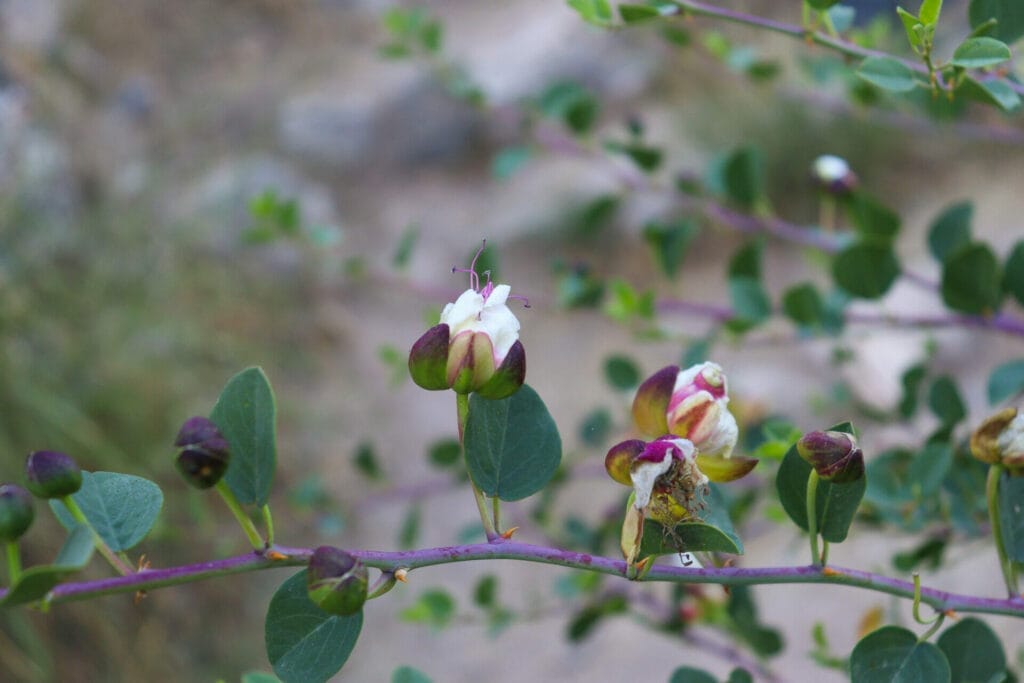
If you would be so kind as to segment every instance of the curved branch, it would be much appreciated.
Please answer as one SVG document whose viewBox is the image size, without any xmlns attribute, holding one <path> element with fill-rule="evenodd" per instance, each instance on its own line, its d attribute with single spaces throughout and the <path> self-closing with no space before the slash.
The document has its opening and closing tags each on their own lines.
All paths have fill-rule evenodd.
<svg viewBox="0 0 1024 683">
<path fill-rule="evenodd" d="M 51 592 L 48 604 L 55 604 L 113 594 L 142 591 L 246 572 L 284 567 L 305 565 L 312 553 L 312 549 L 277 547 L 272 549 L 214 561 L 162 569 L 147 569 L 131 575 L 91 581 L 61 584 Z M 548 564 L 624 577 L 628 566 L 623 560 L 510 541 L 393 552 L 358 550 L 347 551 L 367 565 L 386 571 L 421 568 L 458 562 L 506 559 Z M 830 566 L 765 567 L 761 568 L 714 567 L 697 569 L 658 565 L 651 569 L 644 580 L 688 584 L 751 585 L 774 584 L 827 584 L 855 587 L 910 599 L 915 597 L 914 583 L 859 570 Z M 922 587 L 920 600 L 941 612 L 988 613 L 1024 618 L 1024 598 L 1018 596 L 1006 599 L 979 597 Z"/>
</svg>

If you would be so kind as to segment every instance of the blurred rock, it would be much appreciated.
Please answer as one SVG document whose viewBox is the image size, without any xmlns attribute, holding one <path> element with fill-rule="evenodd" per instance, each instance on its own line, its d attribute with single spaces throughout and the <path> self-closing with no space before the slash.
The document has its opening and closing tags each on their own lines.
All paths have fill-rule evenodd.
<svg viewBox="0 0 1024 683">
<path fill-rule="evenodd" d="M 38 52 L 45 52 L 55 45 L 59 39 L 66 3 L 61 0 L 3 0 L 0 4 L 0 21 L 4 42 L 18 48 Z"/>
</svg>

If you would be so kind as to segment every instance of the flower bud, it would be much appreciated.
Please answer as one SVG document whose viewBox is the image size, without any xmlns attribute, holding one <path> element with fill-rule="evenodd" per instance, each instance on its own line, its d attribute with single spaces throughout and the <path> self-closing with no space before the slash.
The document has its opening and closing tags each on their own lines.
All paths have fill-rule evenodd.
<svg viewBox="0 0 1024 683">
<path fill-rule="evenodd" d="M 525 352 L 519 337 L 520 323 L 506 304 L 510 296 L 510 285 L 488 283 L 481 288 L 478 276 L 471 265 L 469 271 L 471 287 L 463 292 L 455 302 L 447 304 L 441 314 L 439 324 L 428 330 L 411 348 L 408 365 L 415 384 L 429 390 L 451 389 L 462 394 L 476 392 L 489 399 L 504 398 L 514 393 L 524 382 L 526 369 Z"/>
<path fill-rule="evenodd" d="M 1010 407 L 1003 410 L 985 420 L 971 436 L 970 447 L 973 455 L 984 462 L 991 464 L 1001 464 L 1011 469 L 1018 469 L 1024 467 L 1024 413 L 1020 413 L 1017 408 Z"/>
<path fill-rule="evenodd" d="M 834 155 L 822 155 L 815 160 L 812 167 L 812 176 L 816 184 L 824 190 L 832 194 L 841 195 L 850 194 L 857 186 L 859 181 L 856 175 L 850 168 L 846 160 Z"/>
<path fill-rule="evenodd" d="M 36 451 L 29 455 L 26 462 L 26 468 L 27 488 L 36 496 L 42 498 L 62 498 L 78 491 L 82 484 L 82 471 L 72 458 L 64 453 L 53 451 Z"/>
<path fill-rule="evenodd" d="M 200 489 L 205 489 L 213 486 L 221 479 L 228 467 L 230 453 L 228 443 L 212 421 L 205 417 L 197 416 L 189 419 L 184 423 L 173 445 L 183 448 L 176 461 L 177 468 L 185 480 L 191 485 Z"/>
<path fill-rule="evenodd" d="M 703 455 L 730 458 L 738 438 L 738 429 L 735 419 L 729 410 L 726 379 L 721 367 L 713 362 L 705 362 L 681 371 L 677 366 L 669 366 L 655 373 L 639 387 L 633 405 L 634 420 L 641 431 L 651 436 L 659 436 L 667 433 L 690 440 Z"/>
<path fill-rule="evenodd" d="M 15 541 L 27 531 L 34 519 L 34 511 L 30 494 L 22 487 L 12 484 L 2 484 L 0 488 L 0 541 L 5 542 Z"/>
<path fill-rule="evenodd" d="M 796 444 L 799 455 L 815 469 L 821 479 L 839 484 L 854 482 L 864 476 L 865 469 L 862 451 L 857 446 L 856 440 L 853 435 L 837 431 L 818 431 L 805 434 Z"/>
<path fill-rule="evenodd" d="M 357 559 L 343 550 L 328 546 L 321 546 L 315 550 L 309 562 L 307 576 L 307 589 L 310 599 L 322 609 L 331 614 L 341 616 L 354 614 L 360 610 L 367 599 L 368 589 L 368 573 L 366 567 Z"/>
</svg>

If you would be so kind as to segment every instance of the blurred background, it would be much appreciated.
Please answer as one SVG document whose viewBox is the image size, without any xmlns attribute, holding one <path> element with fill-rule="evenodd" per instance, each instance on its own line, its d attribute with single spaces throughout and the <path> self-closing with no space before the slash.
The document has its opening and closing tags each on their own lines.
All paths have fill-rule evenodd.
<svg viewBox="0 0 1024 683">
<path fill-rule="evenodd" d="M 710 304 L 728 304 L 724 266 L 743 238 L 710 222 L 693 240 L 676 280 L 660 274 L 642 235 L 645 224 L 675 216 L 674 179 L 700 178 L 721 154 L 744 144 L 760 148 L 773 210 L 797 224 L 817 222 L 821 200 L 808 177 L 812 159 L 828 152 L 848 159 L 864 187 L 900 212 L 905 227 L 897 250 L 910 268 L 937 278 L 923 238 L 929 222 L 954 200 L 974 200 L 974 233 L 1004 254 L 1020 236 L 1023 127 L 992 109 L 888 99 L 856 83 L 841 60 L 802 43 L 705 19 L 609 32 L 588 25 L 564 3 L 541 0 L 471 3 L 452 0 L 400 5 L 374 0 L 0 0 L 0 480 L 18 482 L 26 453 L 43 448 L 72 452 L 86 469 L 123 471 L 154 479 L 166 493 L 161 522 L 137 550 L 158 567 L 244 552 L 246 542 L 217 501 L 185 487 L 173 470 L 172 440 L 185 417 L 208 412 L 227 378 L 247 365 L 263 365 L 278 394 L 280 464 L 272 502 L 281 543 L 381 549 L 454 543 L 477 535 L 473 498 L 443 464 L 456 425 L 452 396 L 418 390 L 404 373 L 407 349 L 467 283 L 450 268 L 467 265 L 485 237 L 494 275 L 531 301 L 530 309 L 517 309 L 529 361 L 528 377 L 558 422 L 573 475 L 539 516 L 536 499 L 506 506 L 524 541 L 542 541 L 569 519 L 595 524 L 621 503 L 622 490 L 602 473 L 605 448 L 626 434 L 630 393 L 608 385 L 602 372 L 609 355 L 627 354 L 645 375 L 674 362 L 713 328 L 714 319 L 668 313 L 656 333 L 590 306 L 593 282 L 620 277 L 638 289 Z M 701 665 L 723 676 L 732 668 L 726 635 L 660 635 L 631 615 L 605 619 L 577 642 L 564 637 L 581 604 L 563 569 L 501 562 L 423 569 L 387 597 L 368 605 L 362 639 L 338 680 L 385 682 L 396 665 L 411 664 L 438 681 L 663 680 L 681 664 Z M 136 605 L 125 595 L 52 609 L 0 612 L 0 681 L 237 681 L 244 671 L 265 670 L 262 615 L 284 569 L 158 591 Z M 708 353 L 725 367 L 743 424 L 780 413 L 807 431 L 853 417 L 891 414 L 900 399 L 902 372 L 927 357 L 934 372 L 956 374 L 974 425 L 986 415 L 984 380 L 995 365 L 1021 354 L 1021 341 L 980 331 L 851 327 L 842 338 L 799 337 L 782 321 L 739 341 L 718 337 Z M 863 619 L 877 609 L 906 618 L 908 606 L 859 591 L 780 586 L 756 590 L 760 620 L 780 630 L 790 647 L 767 664 L 783 680 L 843 680 L 807 659 L 812 624 L 826 620 L 832 649 L 849 653 Z M 953 547 L 942 571 L 924 573 L 927 585 L 982 593 L 999 583 L 996 559 L 983 538 Z M 746 565 L 803 563 L 805 545 L 791 526 L 773 526 L 758 512 L 748 525 Z M 914 536 L 855 532 L 833 552 L 834 563 L 890 572 L 892 552 L 914 545 Z M 907 55 L 891 2 L 854 2 L 861 39 Z M 790 245 L 768 243 L 764 276 L 771 291 L 817 274 L 815 262 Z M 922 439 L 936 419 L 922 414 L 913 425 L 881 419 L 860 424 L 866 454 Z M 648 176 L 601 147 L 639 132 L 665 154 L 661 169 Z M 26 563 L 49 561 L 61 542 L 57 524 L 41 515 L 23 550 Z M 880 306 L 884 311 L 940 312 L 935 295 L 900 283 Z M 441 630 L 415 608 L 424 590 L 443 589 L 455 600 L 450 623 Z M 472 604 L 473 587 L 492 574 L 509 617 L 497 622 Z M 723 5 L 799 24 L 799 3 L 731 0 Z M 938 42 L 950 46 L 968 32 L 965 2 L 946 1 Z M 1014 655 L 1023 642 L 1008 620 L 991 619 Z M 564 108 L 583 92 L 585 126 L 574 131 Z"/>
</svg>

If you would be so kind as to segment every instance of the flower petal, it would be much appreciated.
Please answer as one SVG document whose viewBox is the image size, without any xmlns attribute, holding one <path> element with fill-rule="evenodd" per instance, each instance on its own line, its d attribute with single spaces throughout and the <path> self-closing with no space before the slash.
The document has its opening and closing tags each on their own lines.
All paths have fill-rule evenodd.
<svg viewBox="0 0 1024 683">
<path fill-rule="evenodd" d="M 490 379 L 477 389 L 477 393 L 487 399 L 501 399 L 512 395 L 522 386 L 525 380 L 526 366 L 525 350 L 521 342 L 516 340 L 505 357 L 501 364 Z"/>
<path fill-rule="evenodd" d="M 758 463 L 757 459 L 742 457 L 725 457 L 699 453 L 696 457 L 696 463 L 701 472 L 710 480 L 716 482 L 727 482 L 741 478 L 751 471 Z"/>
<path fill-rule="evenodd" d="M 606 455 L 605 462 L 606 469 L 611 478 L 620 484 L 631 486 L 632 482 L 630 475 L 631 466 L 636 458 L 648 445 L 639 439 L 633 439 L 618 443 L 610 448 Z"/>
<path fill-rule="evenodd" d="M 642 433 L 653 437 L 660 436 L 669 432 L 666 416 L 668 406 L 679 370 L 678 366 L 668 366 L 655 373 L 642 383 L 638 389 L 632 407 L 632 412 L 635 424 Z"/>
<path fill-rule="evenodd" d="M 449 325 L 442 323 L 431 328 L 414 343 L 409 356 L 408 365 L 412 378 L 417 385 L 427 390 L 440 390 L 449 388 L 446 371 L 449 354 Z"/>
</svg>

